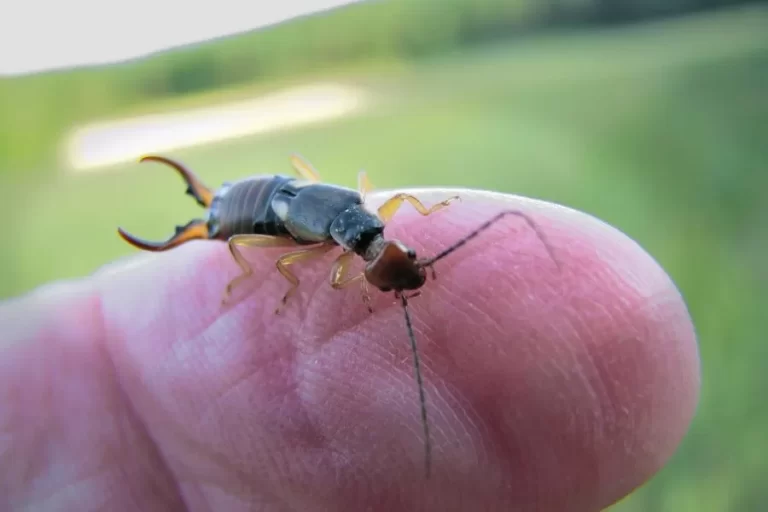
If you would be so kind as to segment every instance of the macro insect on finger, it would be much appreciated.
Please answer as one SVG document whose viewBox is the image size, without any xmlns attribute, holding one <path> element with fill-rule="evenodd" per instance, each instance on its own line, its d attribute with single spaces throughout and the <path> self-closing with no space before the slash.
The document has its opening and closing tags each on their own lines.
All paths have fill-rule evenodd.
<svg viewBox="0 0 768 512">
<path fill-rule="evenodd" d="M 422 215 L 427 216 L 447 206 L 459 197 L 455 195 L 428 208 L 412 195 L 399 193 L 382 203 L 375 213 L 365 208 L 365 196 L 372 188 L 365 172 L 359 171 L 357 190 L 320 182 L 319 173 L 299 155 L 291 155 L 291 163 L 298 177 L 279 175 L 257 175 L 233 182 L 226 182 L 217 190 L 211 190 L 190 170 L 181 163 L 162 156 L 149 155 L 141 158 L 140 162 L 153 161 L 165 164 L 175 169 L 187 184 L 187 191 L 206 211 L 205 217 L 194 219 L 182 226 L 177 226 L 174 235 L 165 241 L 155 242 L 140 239 L 118 227 L 119 235 L 131 245 L 147 251 L 165 251 L 192 240 L 200 239 L 226 242 L 233 259 L 242 272 L 228 283 L 223 293 L 222 304 L 226 304 L 234 289 L 254 273 L 241 251 L 242 247 L 282 247 L 290 249 L 277 259 L 276 268 L 290 284 L 275 310 L 277 315 L 301 283 L 288 266 L 321 256 L 336 248 L 343 250 L 332 265 L 329 280 L 333 289 L 342 289 L 359 282 L 363 301 L 371 312 L 368 284 L 383 292 L 393 292 L 402 305 L 413 356 L 415 373 L 418 386 L 424 435 L 426 476 L 431 474 L 431 446 L 425 396 L 417 348 L 407 303 L 427 281 L 427 268 L 434 274 L 434 264 L 450 254 L 506 215 L 513 215 L 524 219 L 540 238 L 553 260 L 553 254 L 543 234 L 527 215 L 517 210 L 502 211 L 436 255 L 419 260 L 415 251 L 400 241 L 385 239 L 384 227 L 406 201 Z M 364 271 L 350 277 L 350 266 L 357 254 L 365 263 Z"/>
</svg>

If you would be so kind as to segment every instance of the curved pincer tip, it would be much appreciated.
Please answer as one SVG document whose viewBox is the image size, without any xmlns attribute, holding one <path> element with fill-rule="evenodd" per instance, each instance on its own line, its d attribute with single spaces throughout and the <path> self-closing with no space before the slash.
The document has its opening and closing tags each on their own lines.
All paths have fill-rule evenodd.
<svg viewBox="0 0 768 512">
<path fill-rule="evenodd" d="M 162 163 L 171 167 L 180 174 L 187 185 L 186 193 L 194 198 L 200 206 L 207 208 L 212 204 L 214 193 L 211 189 L 204 185 L 197 175 L 181 163 L 169 158 L 157 155 L 144 155 L 139 159 L 139 163 L 150 161 Z"/>
<path fill-rule="evenodd" d="M 206 222 L 200 219 L 196 219 L 183 226 L 177 226 L 174 235 L 165 241 L 155 242 L 145 240 L 130 234 L 120 227 L 118 227 L 118 234 L 129 244 L 143 250 L 155 252 L 164 251 L 178 246 L 186 242 L 196 239 L 208 239 L 208 230 Z"/>
</svg>

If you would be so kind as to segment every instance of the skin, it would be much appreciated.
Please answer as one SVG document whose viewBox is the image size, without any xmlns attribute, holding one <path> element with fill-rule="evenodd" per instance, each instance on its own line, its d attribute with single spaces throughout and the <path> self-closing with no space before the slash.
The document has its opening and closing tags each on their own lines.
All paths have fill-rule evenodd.
<svg viewBox="0 0 768 512">
<path fill-rule="evenodd" d="M 256 274 L 221 310 L 221 292 L 238 270 L 223 243 L 196 241 L 166 253 L 138 255 L 110 265 L 88 278 L 51 285 L 1 305 L 0 316 L 0 509 L 12 511 L 254 510 L 277 511 L 480 510 L 597 511 L 623 497 L 663 467 L 687 431 L 699 399 L 700 371 L 694 327 L 679 292 L 659 265 L 626 235 L 580 212 L 515 197 L 459 190 L 463 201 L 425 218 L 404 206 L 386 230 L 424 255 L 434 254 L 503 208 L 518 207 L 531 214 L 547 235 L 562 268 L 558 270 L 532 231 L 520 219 L 508 218 L 436 266 L 438 281 L 429 281 L 411 305 L 422 362 L 434 448 L 432 478 L 425 482 L 418 398 L 402 310 L 391 294 L 373 293 L 374 314 L 368 314 L 356 285 L 338 292 L 328 286 L 329 265 L 338 252 L 296 268 L 302 286 L 279 317 L 272 311 L 288 284 L 273 267 L 281 249 L 247 251 Z M 411 191 L 429 205 L 458 191 Z M 368 199 L 375 206 L 392 194 L 376 193 Z"/>
</svg>

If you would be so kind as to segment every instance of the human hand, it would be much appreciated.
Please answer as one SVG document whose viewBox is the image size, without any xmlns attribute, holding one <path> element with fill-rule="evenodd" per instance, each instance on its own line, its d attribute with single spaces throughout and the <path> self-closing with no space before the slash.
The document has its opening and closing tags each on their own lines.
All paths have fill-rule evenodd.
<svg viewBox="0 0 768 512">
<path fill-rule="evenodd" d="M 509 217 L 437 265 L 438 277 L 410 302 L 422 364 L 433 447 L 432 475 L 425 481 L 419 403 L 402 309 L 389 294 L 373 293 L 373 315 L 363 306 L 357 286 L 337 292 L 327 284 L 330 260 L 338 254 L 295 267 L 302 284 L 279 317 L 272 313 L 288 284 L 273 267 L 278 251 L 256 249 L 246 253 L 256 273 L 223 310 L 219 304 L 225 284 L 239 272 L 223 243 L 193 242 L 166 253 L 138 255 L 85 279 L 48 286 L 1 306 L 0 385 L 0 509 L 5 510 L 267 510 L 271 511 L 480 510 L 595 511 L 612 504 L 648 479 L 663 466 L 686 432 L 698 399 L 700 374 L 695 334 L 683 301 L 669 278 L 647 254 L 621 233 L 580 212 L 497 194 L 460 191 L 463 201 L 425 219 L 405 206 L 387 229 L 388 237 L 403 239 L 423 256 L 434 254 L 503 208 L 518 207 L 532 215 L 546 234 L 562 268 L 558 269 L 527 224 Z M 428 206 L 455 191 L 418 191 Z"/>
</svg>

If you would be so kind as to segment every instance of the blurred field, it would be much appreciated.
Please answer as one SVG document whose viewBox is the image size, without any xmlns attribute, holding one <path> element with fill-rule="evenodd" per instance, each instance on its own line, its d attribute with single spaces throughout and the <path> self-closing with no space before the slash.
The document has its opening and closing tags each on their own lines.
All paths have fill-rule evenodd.
<svg viewBox="0 0 768 512">
<path fill-rule="evenodd" d="M 289 172 L 288 155 L 296 150 L 308 157 L 328 181 L 354 186 L 358 168 L 365 168 L 377 187 L 444 185 L 492 189 L 555 201 L 594 214 L 629 234 L 651 253 L 673 277 L 686 298 L 700 337 L 704 383 L 702 402 L 694 427 L 670 465 L 646 486 L 612 509 L 619 511 L 758 511 L 768 497 L 764 482 L 768 469 L 768 412 L 762 399 L 768 384 L 765 312 L 768 308 L 768 93 L 768 8 L 754 8 L 619 28 L 542 34 L 450 52 L 412 64 L 363 68 L 342 74 L 346 83 L 362 89 L 374 100 L 362 113 L 326 124 L 174 152 L 212 185 L 253 173 Z M 104 263 L 133 251 L 114 232 L 118 224 L 146 238 L 166 237 L 174 226 L 200 213 L 175 174 L 156 165 L 129 165 L 81 176 L 60 172 L 2 173 L 0 213 L 6 221 L 1 263 L 0 297 L 11 297 L 51 280 L 88 274 Z"/>
</svg>

